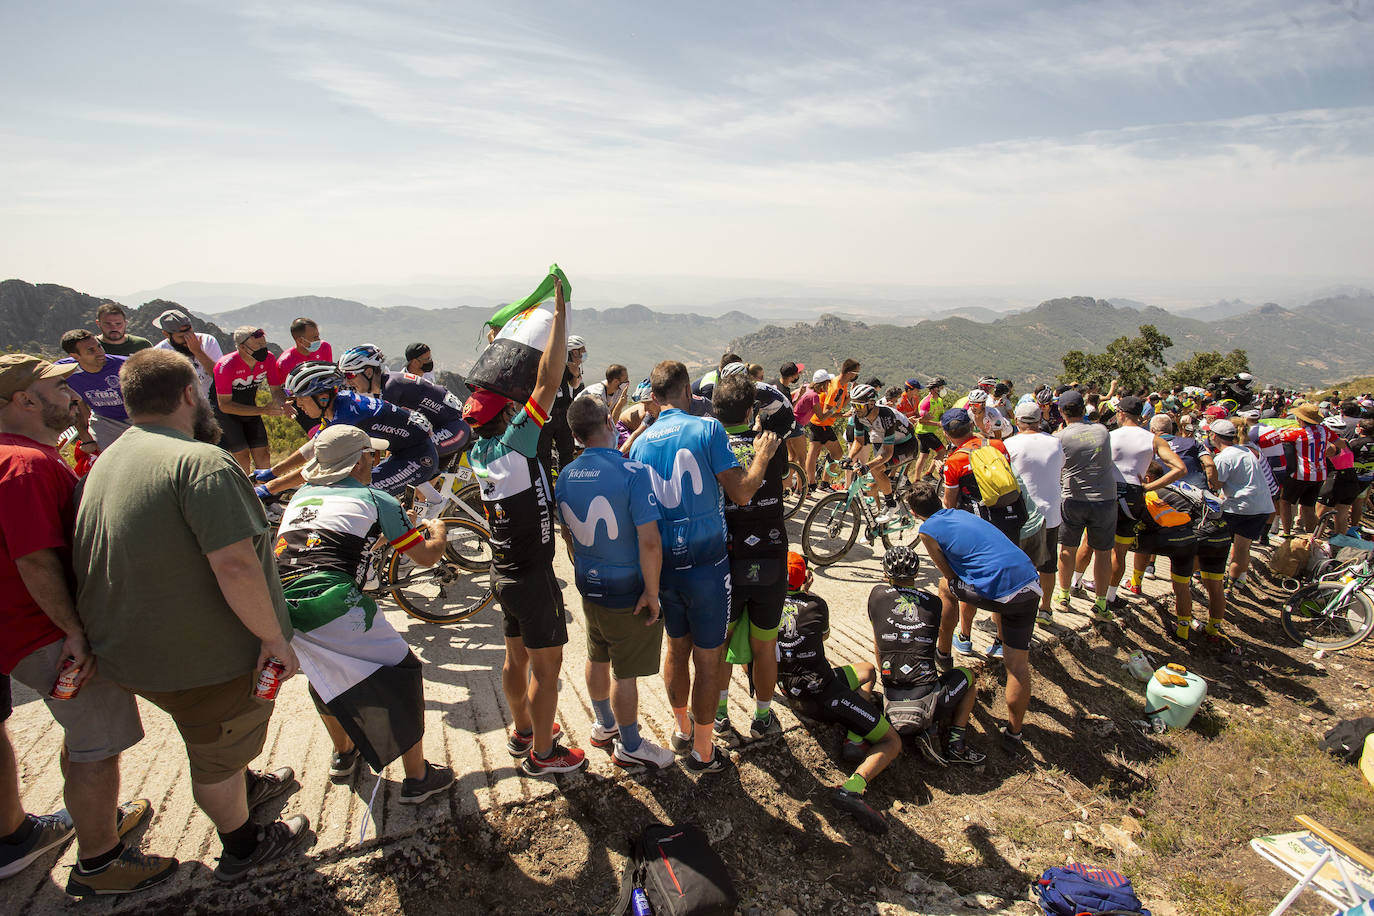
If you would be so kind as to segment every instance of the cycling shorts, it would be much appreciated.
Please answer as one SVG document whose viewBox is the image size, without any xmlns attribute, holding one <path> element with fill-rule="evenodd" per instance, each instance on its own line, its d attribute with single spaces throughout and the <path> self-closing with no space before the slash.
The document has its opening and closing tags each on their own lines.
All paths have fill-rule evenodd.
<svg viewBox="0 0 1374 916">
<path fill-rule="evenodd" d="M 1009 601 L 1001 602 L 985 596 L 967 583 L 957 578 L 949 582 L 949 588 L 958 600 L 1001 615 L 1002 642 L 1007 649 L 1029 650 L 1036 620 L 1041 594 L 1038 582 L 1019 591 Z"/>
<path fill-rule="evenodd" d="M 929 432 L 921 432 L 917 434 L 918 449 L 922 453 L 936 453 L 944 450 L 945 446 L 943 442 L 937 434 Z"/>
<path fill-rule="evenodd" d="M 263 419 L 259 416 L 240 416 L 221 412 L 217 418 L 222 429 L 222 435 L 219 444 L 223 449 L 232 453 L 242 452 L 251 449 L 268 448 L 269 440 Z"/>
<path fill-rule="evenodd" d="M 949 723 L 970 689 L 973 676 L 969 669 L 960 667 L 946 672 L 933 683 L 914 689 L 906 689 L 884 684 L 887 717 L 897 731 L 905 735 L 918 734 L 933 725 Z"/>
<path fill-rule="evenodd" d="M 697 566 L 682 570 L 663 569 L 660 584 L 660 602 L 667 635 L 673 639 L 691 636 L 695 647 L 706 649 L 718 648 L 725 642 L 732 598 L 732 585 L 730 571 L 730 558 L 726 556 L 710 566 Z"/>
<path fill-rule="evenodd" d="M 877 704 L 857 689 L 858 679 L 851 665 L 832 669 L 832 679 L 826 687 L 814 694 L 789 692 L 789 705 L 801 715 L 822 721 L 838 723 L 867 742 L 875 743 L 883 738 L 890 729 L 890 724 Z"/>
<path fill-rule="evenodd" d="M 890 462 L 894 466 L 909 460 L 917 458 L 921 451 L 917 437 L 913 436 L 904 441 L 892 444 L 893 452 Z"/>
<path fill-rule="evenodd" d="M 381 490 L 399 498 L 408 486 L 416 486 L 433 478 L 438 472 L 438 456 L 433 442 L 427 442 L 420 447 L 393 453 L 373 469 L 371 486 Z"/>
<path fill-rule="evenodd" d="M 439 456 L 444 457 L 464 451 L 472 441 L 472 435 L 471 426 L 460 420 L 456 420 L 451 426 L 435 429 L 432 437 L 435 442 Z"/>
<path fill-rule="evenodd" d="M 568 641 L 566 615 L 561 590 L 550 563 L 514 572 L 498 573 L 492 570 L 492 586 L 503 613 L 503 632 L 506 637 L 520 639 L 527 650 L 564 646 Z"/>
<path fill-rule="evenodd" d="M 839 441 L 838 440 L 833 426 L 820 426 L 813 424 L 808 424 L 806 431 L 810 441 L 823 444 Z"/>
<path fill-rule="evenodd" d="M 754 638 L 763 640 L 776 639 L 787 591 L 786 561 L 784 557 L 759 557 L 755 558 L 736 558 L 732 560 L 731 602 L 729 623 L 732 630 L 747 611 L 751 634 Z"/>
<path fill-rule="evenodd" d="M 1330 476 L 1319 494 L 1319 501 L 1326 506 L 1343 506 L 1353 504 L 1363 488 L 1354 468 L 1337 470 Z"/>
</svg>

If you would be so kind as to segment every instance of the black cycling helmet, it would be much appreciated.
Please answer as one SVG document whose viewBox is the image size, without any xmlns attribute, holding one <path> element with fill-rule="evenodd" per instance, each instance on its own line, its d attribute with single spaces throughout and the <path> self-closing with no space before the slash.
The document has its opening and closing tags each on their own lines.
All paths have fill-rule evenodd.
<svg viewBox="0 0 1374 916">
<path fill-rule="evenodd" d="M 894 579 L 902 579 L 915 578 L 919 570 L 920 562 L 918 553 L 909 546 L 899 545 L 887 550 L 883 558 L 883 567 L 885 576 Z"/>
<path fill-rule="evenodd" d="M 938 376 L 932 376 L 927 382 L 926 388 L 942 387 L 946 386 L 947 383 L 944 377 Z"/>
</svg>

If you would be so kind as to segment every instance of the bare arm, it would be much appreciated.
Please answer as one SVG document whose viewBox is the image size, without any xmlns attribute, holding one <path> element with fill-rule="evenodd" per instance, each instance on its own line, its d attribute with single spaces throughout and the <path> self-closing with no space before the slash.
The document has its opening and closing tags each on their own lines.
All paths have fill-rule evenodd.
<svg viewBox="0 0 1374 916">
<path fill-rule="evenodd" d="M 419 566 L 426 567 L 433 566 L 443 557 L 447 546 L 447 527 L 441 519 L 431 519 L 422 523 L 421 527 L 425 532 L 425 539 L 423 544 L 413 547 L 406 552 L 406 556 Z"/>
<path fill-rule="evenodd" d="M 78 684 L 83 683 L 96 673 L 96 665 L 70 593 L 65 568 L 55 549 L 42 549 L 15 559 L 15 564 L 26 589 L 40 608 L 65 635 L 62 658 L 72 657 L 79 668 Z"/>
<path fill-rule="evenodd" d="M 931 535 L 919 534 L 920 539 L 931 561 L 945 579 L 952 582 L 958 579 L 957 575 L 952 570 L 937 541 Z"/>
<path fill-rule="evenodd" d="M 637 603 L 634 611 L 637 615 L 642 609 L 648 613 L 644 625 L 650 626 L 659 619 L 661 611 L 659 601 L 659 587 L 662 562 L 662 551 L 661 538 L 657 522 L 653 521 L 637 526 L 640 568 L 644 583 L 644 590 Z"/>
<path fill-rule="evenodd" d="M 1203 468 L 1207 481 L 1209 489 L 1215 492 L 1219 492 L 1221 488 L 1220 481 L 1216 471 L 1215 462 L 1213 456 L 1203 452 L 1199 457 L 1199 461 Z"/>
<path fill-rule="evenodd" d="M 767 465 L 778 446 L 779 441 L 776 435 L 769 431 L 763 431 L 754 438 L 755 454 L 747 472 L 737 467 L 723 471 L 715 476 L 729 499 L 737 505 L 743 506 L 747 504 L 765 480 Z"/>
<path fill-rule="evenodd" d="M 1166 468 L 1165 474 L 1151 482 L 1144 485 L 1146 492 L 1158 489 L 1180 479 L 1186 475 L 1186 467 L 1181 459 L 1162 437 L 1155 435 L 1154 440 L 1154 448 L 1155 456 Z"/>
<path fill-rule="evenodd" d="M 270 657 L 277 657 L 286 667 L 284 677 L 289 678 L 299 670 L 299 663 L 282 630 L 275 611 L 259 557 L 250 537 L 206 554 L 221 591 L 232 611 L 249 631 L 261 641 L 262 646 L 255 670 L 260 670 Z"/>
<path fill-rule="evenodd" d="M 531 398 L 545 414 L 549 413 L 561 383 L 567 360 L 566 333 L 567 319 L 562 280 L 556 280 L 554 318 L 539 366 L 536 383 Z"/>
<path fill-rule="evenodd" d="M 942 504 L 944 508 L 949 509 L 956 508 L 958 503 L 958 488 L 945 485 L 942 498 Z"/>
</svg>

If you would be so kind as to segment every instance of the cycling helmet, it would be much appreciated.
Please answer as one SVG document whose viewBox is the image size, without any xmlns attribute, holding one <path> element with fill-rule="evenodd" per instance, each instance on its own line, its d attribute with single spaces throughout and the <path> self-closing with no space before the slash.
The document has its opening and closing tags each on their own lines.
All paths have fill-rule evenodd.
<svg viewBox="0 0 1374 916">
<path fill-rule="evenodd" d="M 1010 386 L 1004 382 L 999 382 L 995 387 L 993 394 L 998 397 L 1004 397 L 1011 391 Z"/>
<path fill-rule="evenodd" d="M 877 391 L 873 386 L 866 384 L 858 384 L 853 387 L 850 392 L 850 398 L 852 402 L 859 403 L 871 403 L 875 401 L 877 396 Z"/>
<path fill-rule="evenodd" d="M 927 388 L 944 387 L 947 383 L 944 377 L 934 376 L 929 378 L 926 384 Z"/>
<path fill-rule="evenodd" d="M 1249 387 L 1253 382 L 1253 377 L 1250 373 L 1244 372 L 1239 372 L 1236 377 L 1240 384 L 1245 387 Z"/>
<path fill-rule="evenodd" d="M 746 375 L 748 371 L 748 365 L 742 362 L 736 361 L 727 364 L 719 372 L 719 378 L 724 378 L 736 375 Z"/>
<path fill-rule="evenodd" d="M 887 550 L 883 558 L 883 568 L 885 576 L 895 579 L 916 578 L 920 565 L 920 559 L 918 553 L 909 546 L 899 545 Z"/>
<path fill-rule="evenodd" d="M 995 387 L 998 383 L 999 379 L 989 376 L 981 377 L 977 383 L 980 388 L 985 386 L 990 387 Z"/>
<path fill-rule="evenodd" d="M 283 388 L 290 397 L 305 397 L 336 390 L 344 384 L 345 380 L 344 376 L 333 362 L 309 361 L 300 364 L 291 370 L 286 379 Z"/>
<path fill-rule="evenodd" d="M 1322 425 L 1335 431 L 1342 431 L 1348 428 L 1348 424 L 1342 415 L 1333 415 L 1327 417 L 1322 421 Z"/>
<path fill-rule="evenodd" d="M 988 400 L 988 393 L 980 388 L 976 388 L 969 392 L 967 401 L 969 405 L 982 404 L 986 404 Z"/>
<path fill-rule="evenodd" d="M 652 394 L 650 380 L 646 378 L 638 384 L 634 390 L 632 398 L 634 402 L 640 403 L 648 401 Z"/>
<path fill-rule="evenodd" d="M 1043 405 L 1053 403 L 1053 390 L 1047 387 L 1044 387 L 1037 391 L 1034 398 L 1037 403 Z"/>
<path fill-rule="evenodd" d="M 338 359 L 338 368 L 345 376 L 349 376 L 360 373 L 366 368 L 381 368 L 385 366 L 385 355 L 374 345 L 361 345 L 350 348 Z"/>
<path fill-rule="evenodd" d="M 567 339 L 567 348 L 570 352 L 579 349 L 586 349 L 586 344 L 584 339 L 577 335 L 570 335 Z"/>
</svg>

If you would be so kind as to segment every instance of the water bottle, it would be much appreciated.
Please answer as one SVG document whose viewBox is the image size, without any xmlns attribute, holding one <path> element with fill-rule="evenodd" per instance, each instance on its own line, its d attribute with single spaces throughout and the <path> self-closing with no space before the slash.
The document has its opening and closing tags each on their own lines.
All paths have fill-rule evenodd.
<svg viewBox="0 0 1374 916">
<path fill-rule="evenodd" d="M 632 889 L 631 905 L 631 909 L 633 916 L 652 916 L 652 909 L 649 903 L 646 892 L 640 887 L 636 887 Z"/>
</svg>

